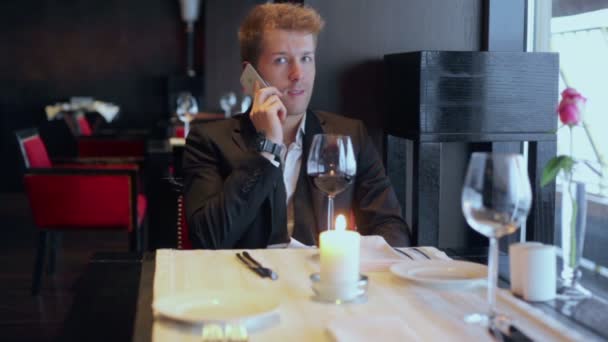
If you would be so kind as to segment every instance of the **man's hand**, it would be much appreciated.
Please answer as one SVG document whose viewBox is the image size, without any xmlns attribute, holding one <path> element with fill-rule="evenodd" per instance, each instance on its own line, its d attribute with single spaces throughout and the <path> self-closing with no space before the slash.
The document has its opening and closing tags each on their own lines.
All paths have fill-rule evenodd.
<svg viewBox="0 0 608 342">
<path fill-rule="evenodd" d="M 282 125 L 285 120 L 287 112 L 286 108 L 280 99 L 283 95 L 276 87 L 269 87 L 261 88 L 256 80 L 254 87 L 254 96 L 252 108 L 250 113 L 250 117 L 254 126 L 258 132 L 265 132 L 266 138 L 278 144 L 283 144 L 283 130 Z"/>
</svg>

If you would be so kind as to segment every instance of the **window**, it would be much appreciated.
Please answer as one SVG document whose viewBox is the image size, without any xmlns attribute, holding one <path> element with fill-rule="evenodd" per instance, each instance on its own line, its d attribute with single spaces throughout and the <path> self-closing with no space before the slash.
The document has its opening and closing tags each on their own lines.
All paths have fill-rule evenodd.
<svg viewBox="0 0 608 342">
<path fill-rule="evenodd" d="M 575 88 L 588 98 L 585 114 L 585 119 L 589 124 L 595 139 L 596 147 L 604 156 L 608 156 L 608 135 L 602 133 L 608 125 L 608 100 L 606 83 L 608 79 L 608 8 L 601 10 L 562 17 L 552 17 L 551 22 L 551 35 L 550 42 L 551 50 L 560 54 L 560 92 L 568 86 Z M 573 130 L 573 155 L 578 159 L 596 161 L 596 157 L 583 129 L 579 127 Z M 558 132 L 558 154 L 570 154 L 570 130 L 562 128 Z M 585 173 L 589 193 L 599 195 L 600 189 L 597 180 L 593 175 Z"/>
<path fill-rule="evenodd" d="M 585 114 L 585 118 L 592 130 L 597 148 L 604 156 L 608 158 L 608 135 L 605 130 L 608 125 L 608 2 L 602 1 L 589 2 L 583 5 L 579 1 L 563 0 L 555 0 L 551 2 L 540 0 L 530 0 L 534 13 L 529 13 L 529 18 L 534 18 L 533 29 L 529 31 L 529 41 L 533 40 L 529 47 L 534 46 L 534 51 L 549 51 L 558 52 L 560 56 L 560 68 L 559 93 L 567 87 L 574 87 L 588 99 Z M 579 174 L 588 186 L 587 229 L 584 248 L 582 266 L 592 272 L 602 274 L 608 278 L 608 236 L 608 193 L 600 194 L 599 180 L 590 170 Z M 596 161 L 592 147 L 582 128 L 574 128 L 573 133 L 573 146 L 572 153 L 575 158 Z M 558 154 L 570 154 L 570 130 L 564 127 L 559 129 L 557 135 Z M 561 187 L 558 180 L 556 195 L 556 219 L 555 244 L 559 247 L 561 243 Z"/>
</svg>

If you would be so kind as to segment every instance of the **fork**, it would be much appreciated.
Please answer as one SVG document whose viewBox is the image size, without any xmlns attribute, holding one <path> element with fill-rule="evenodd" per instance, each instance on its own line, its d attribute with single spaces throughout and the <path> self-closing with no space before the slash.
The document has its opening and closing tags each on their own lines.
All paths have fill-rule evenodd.
<svg viewBox="0 0 608 342">
<path fill-rule="evenodd" d="M 404 251 L 394 247 L 393 248 L 395 251 L 408 257 L 409 259 L 414 260 L 414 258 L 410 255 Z"/>
<path fill-rule="evenodd" d="M 424 252 L 419 248 L 415 247 L 411 247 L 412 249 L 426 258 L 426 259 L 431 260 L 431 257 Z"/>
</svg>

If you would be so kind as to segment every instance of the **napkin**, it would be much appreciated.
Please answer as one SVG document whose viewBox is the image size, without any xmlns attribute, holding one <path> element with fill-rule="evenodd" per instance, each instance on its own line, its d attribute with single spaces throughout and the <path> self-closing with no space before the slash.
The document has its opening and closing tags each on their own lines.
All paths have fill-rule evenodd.
<svg viewBox="0 0 608 342">
<path fill-rule="evenodd" d="M 415 331 L 409 327 L 407 323 L 401 319 L 395 316 L 357 316 L 353 317 L 336 319 L 330 322 L 326 328 L 335 341 L 361 342 L 368 341 L 381 341 L 385 342 L 396 341 L 424 341 L 421 337 L 417 335 Z"/>
<path fill-rule="evenodd" d="M 362 236 L 361 239 L 360 252 L 361 272 L 387 270 L 392 264 L 403 261 L 408 259 L 394 250 L 385 240 L 382 236 Z"/>
<path fill-rule="evenodd" d="M 284 243 L 274 244 L 267 246 L 267 248 L 272 249 L 286 248 L 295 249 L 304 249 L 317 248 L 314 246 L 308 246 L 297 240 L 292 237 L 291 239 L 290 237 L 290 242 Z"/>
</svg>

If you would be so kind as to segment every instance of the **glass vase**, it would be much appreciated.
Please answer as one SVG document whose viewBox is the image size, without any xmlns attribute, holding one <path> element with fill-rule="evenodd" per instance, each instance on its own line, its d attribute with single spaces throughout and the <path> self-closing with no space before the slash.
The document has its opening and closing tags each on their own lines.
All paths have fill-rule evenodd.
<svg viewBox="0 0 608 342">
<path fill-rule="evenodd" d="M 563 267 L 560 276 L 560 286 L 558 289 L 558 294 L 561 299 L 568 300 L 582 299 L 591 295 L 590 291 L 581 286 L 579 282 L 581 275 L 580 264 L 583 253 L 586 228 L 587 208 L 586 184 L 579 181 L 565 181 L 562 185 L 561 226 L 561 243 L 563 262 Z"/>
</svg>

